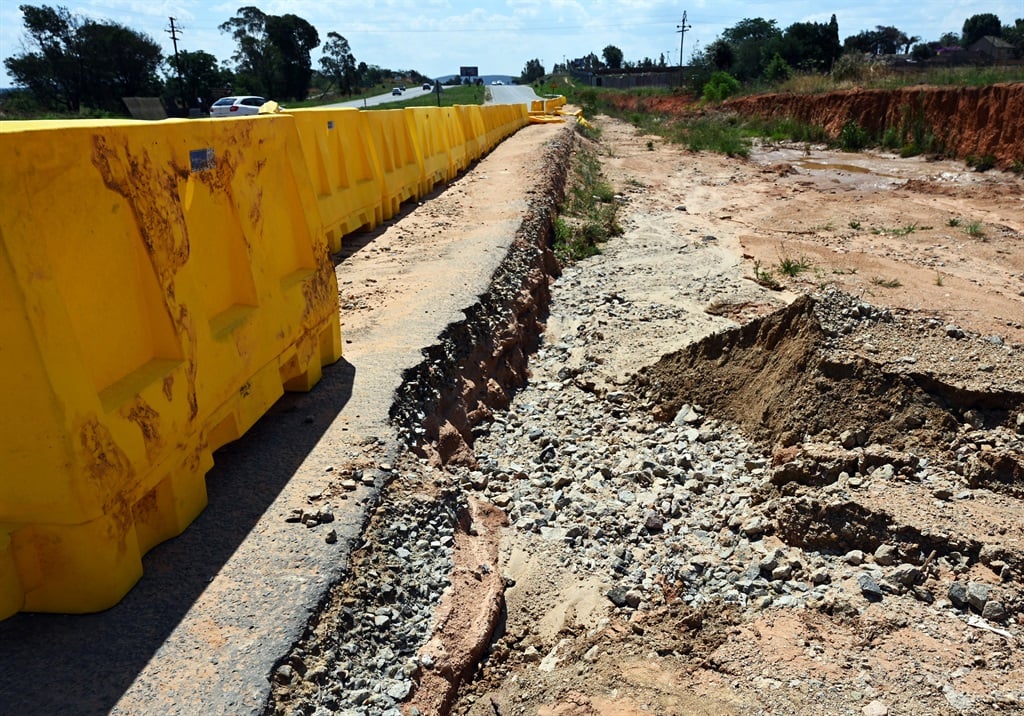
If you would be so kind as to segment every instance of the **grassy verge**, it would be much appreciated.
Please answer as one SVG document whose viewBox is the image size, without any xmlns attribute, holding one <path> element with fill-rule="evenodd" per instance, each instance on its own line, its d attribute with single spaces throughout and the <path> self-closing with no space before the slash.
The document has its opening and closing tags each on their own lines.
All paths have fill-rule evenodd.
<svg viewBox="0 0 1024 716">
<path fill-rule="evenodd" d="M 618 221 L 618 207 L 613 189 L 603 176 L 599 158 L 594 148 L 588 143 L 581 144 L 573 153 L 570 175 L 566 194 L 554 224 L 554 250 L 559 260 L 565 265 L 600 253 L 600 245 L 613 236 L 621 235 L 623 231 Z M 599 135 L 598 130 L 585 128 L 581 124 L 578 131 L 590 140 L 596 140 Z"/>
</svg>

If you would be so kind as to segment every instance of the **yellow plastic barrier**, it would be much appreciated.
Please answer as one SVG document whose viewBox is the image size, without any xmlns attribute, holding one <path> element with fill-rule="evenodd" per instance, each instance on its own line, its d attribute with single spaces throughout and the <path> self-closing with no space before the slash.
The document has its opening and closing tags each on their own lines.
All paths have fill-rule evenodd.
<svg viewBox="0 0 1024 716">
<path fill-rule="evenodd" d="M 385 220 L 397 214 L 402 202 L 422 196 L 422 169 L 418 157 L 411 128 L 403 109 L 374 111 L 368 116 L 371 135 L 378 160 L 382 184 L 382 215 Z"/>
<path fill-rule="evenodd" d="M 448 131 L 446 125 L 446 118 L 440 107 L 412 107 L 404 109 L 421 169 L 421 177 L 420 196 L 430 192 L 435 186 L 446 181 L 454 175 L 450 174 L 448 140 Z"/>
<path fill-rule="evenodd" d="M 201 120 L 1 123 L 0 220 L 0 392 L 4 397 L 0 421 L 0 619 L 16 611 L 89 612 L 113 606 L 141 575 L 141 555 L 154 545 L 181 532 L 206 505 L 205 474 L 212 465 L 212 451 L 239 436 L 288 389 L 308 389 L 320 376 L 321 366 L 341 357 L 335 277 L 293 117 L 270 115 L 233 121 Z"/>
<path fill-rule="evenodd" d="M 447 133 L 446 142 L 448 149 L 448 179 L 453 179 L 468 167 L 473 160 L 471 153 L 473 148 L 468 143 L 461 116 L 456 106 L 439 108 L 442 116 L 442 125 Z"/>
<path fill-rule="evenodd" d="M 454 108 L 462 129 L 465 140 L 469 164 L 482 157 L 486 151 L 486 132 L 481 105 L 456 105 Z"/>
<path fill-rule="evenodd" d="M 295 118 L 304 154 L 317 196 L 330 251 L 335 253 L 341 250 L 341 237 L 362 228 L 372 229 L 383 221 L 382 201 L 382 178 L 370 123 L 372 115 L 353 108 L 336 109 L 303 109 L 290 111 Z"/>
</svg>

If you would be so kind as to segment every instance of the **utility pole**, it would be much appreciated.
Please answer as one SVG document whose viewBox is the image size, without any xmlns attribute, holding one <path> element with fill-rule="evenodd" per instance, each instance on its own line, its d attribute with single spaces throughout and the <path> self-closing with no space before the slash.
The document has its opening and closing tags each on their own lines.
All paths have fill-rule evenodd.
<svg viewBox="0 0 1024 716">
<path fill-rule="evenodd" d="M 174 49 L 175 61 L 175 66 L 179 83 L 179 90 L 182 96 L 183 108 L 187 114 L 189 106 L 188 98 L 185 95 L 185 89 L 182 76 L 181 67 L 178 49 L 178 33 L 183 29 L 180 27 L 175 27 L 175 17 L 169 17 L 170 29 L 165 31 L 171 36 Z"/>
<path fill-rule="evenodd" d="M 685 34 L 692 27 L 687 24 L 687 12 L 684 10 L 682 17 L 681 22 L 677 27 L 677 32 L 679 32 L 681 36 L 680 41 L 679 66 L 680 70 L 682 70 L 683 64 L 683 46 Z"/>
</svg>

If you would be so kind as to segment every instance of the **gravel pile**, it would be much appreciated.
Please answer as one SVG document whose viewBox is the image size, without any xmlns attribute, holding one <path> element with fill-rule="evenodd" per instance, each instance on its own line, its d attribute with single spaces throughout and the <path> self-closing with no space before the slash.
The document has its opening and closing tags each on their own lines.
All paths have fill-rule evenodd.
<svg viewBox="0 0 1024 716">
<path fill-rule="evenodd" d="M 458 512 L 465 507 L 461 498 L 450 490 L 437 497 L 395 490 L 384 499 L 376 510 L 361 547 L 353 551 L 351 574 L 339 587 L 308 638 L 291 652 L 271 675 L 276 689 L 266 713 L 325 716 L 332 714 L 399 716 L 398 704 L 412 692 L 414 675 L 423 667 L 415 653 L 429 637 L 434 625 L 434 610 L 450 580 L 453 537 Z"/>
</svg>

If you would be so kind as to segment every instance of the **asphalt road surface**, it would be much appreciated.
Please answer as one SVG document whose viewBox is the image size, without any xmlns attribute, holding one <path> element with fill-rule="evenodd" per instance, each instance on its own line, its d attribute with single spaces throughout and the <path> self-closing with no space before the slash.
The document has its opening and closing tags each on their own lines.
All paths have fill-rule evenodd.
<svg viewBox="0 0 1024 716">
<path fill-rule="evenodd" d="M 534 91 L 533 87 L 524 85 L 487 85 L 488 94 L 484 104 L 524 104 L 539 98 Z M 400 96 L 391 95 L 391 92 L 371 97 L 350 101 L 324 105 L 325 108 L 344 107 L 364 108 L 413 98 L 432 93 L 434 89 L 424 90 L 421 86 L 407 87 L 407 90 Z"/>
</svg>

